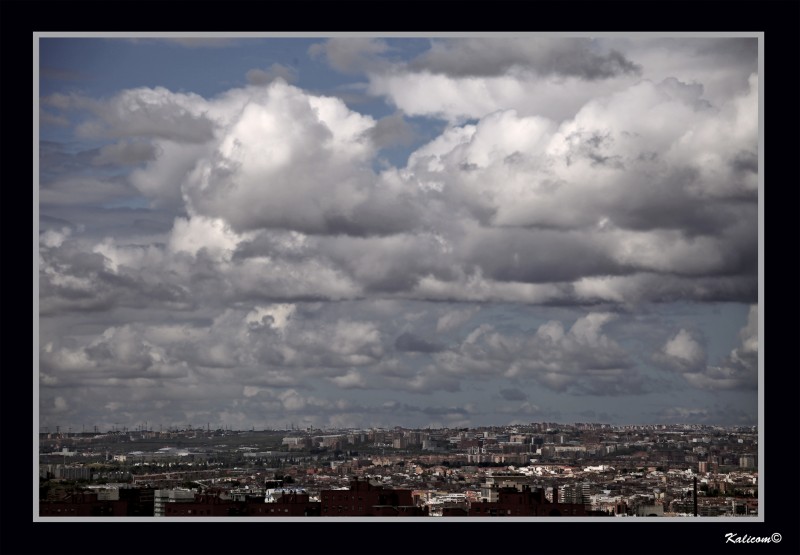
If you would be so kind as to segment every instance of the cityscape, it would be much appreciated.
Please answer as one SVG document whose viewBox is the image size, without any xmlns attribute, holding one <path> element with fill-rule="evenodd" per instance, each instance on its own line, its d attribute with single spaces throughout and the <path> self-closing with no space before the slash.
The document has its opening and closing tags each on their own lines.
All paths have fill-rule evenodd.
<svg viewBox="0 0 800 555">
<path fill-rule="evenodd" d="M 758 434 L 756 428 L 695 425 L 616 426 L 593 423 L 532 423 L 506 427 L 444 429 L 236 430 L 204 428 L 153 430 L 141 425 L 134 429 L 76 433 L 46 432 L 40 433 L 39 517 L 513 517 L 758 517 Z"/>
</svg>

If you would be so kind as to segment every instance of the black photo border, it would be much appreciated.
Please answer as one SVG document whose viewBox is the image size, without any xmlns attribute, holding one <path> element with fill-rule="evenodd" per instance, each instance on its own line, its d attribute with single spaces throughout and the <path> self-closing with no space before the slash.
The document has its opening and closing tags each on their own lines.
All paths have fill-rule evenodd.
<svg viewBox="0 0 800 555">
<path fill-rule="evenodd" d="M 535 554 L 544 553 L 756 553 L 800 553 L 800 466 L 798 319 L 798 261 L 800 94 L 800 3 L 795 0 L 684 0 L 432 1 L 310 1 L 0 0 L 0 107 L 2 241 L 0 282 L 2 325 L 0 477 L 0 554 L 74 553 L 123 554 L 429 553 Z M 228 523 L 32 522 L 30 427 L 26 415 L 33 414 L 29 357 L 33 325 L 26 299 L 32 291 L 27 262 L 31 256 L 28 229 L 31 200 L 33 132 L 31 122 L 33 32 L 102 32 L 444 32 L 764 32 L 764 68 L 765 205 L 764 210 L 765 353 L 764 430 L 765 460 L 763 466 L 765 518 L 763 522 L 703 522 L 699 520 L 622 523 L 610 522 L 487 523 L 443 522 L 432 523 L 294 522 Z M 727 532 L 754 537 L 782 535 L 780 544 L 725 544 Z"/>
</svg>

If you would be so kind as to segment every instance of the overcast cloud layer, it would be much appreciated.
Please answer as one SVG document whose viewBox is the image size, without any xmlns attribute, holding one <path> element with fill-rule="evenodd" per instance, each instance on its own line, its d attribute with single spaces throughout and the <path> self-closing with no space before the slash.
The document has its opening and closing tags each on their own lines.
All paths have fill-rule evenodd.
<svg viewBox="0 0 800 555">
<path fill-rule="evenodd" d="M 280 41 L 254 40 L 189 42 L 93 40 L 93 49 L 124 49 L 131 60 L 129 76 L 109 73 L 98 59 L 81 60 L 68 39 L 41 39 L 39 308 L 40 320 L 40 425 L 199 425 L 281 428 L 289 424 L 323 426 L 458 426 L 540 421 L 678 422 L 756 425 L 758 372 L 758 76 L 756 39 L 591 39 L 527 38 L 411 39 L 343 38 Z M 198 89 L 161 85 L 147 75 L 155 52 L 165 69 L 196 59 L 209 85 Z M 241 70 L 232 80 L 220 76 L 233 65 Z M 88 80 L 63 79 L 79 69 Z"/>
</svg>

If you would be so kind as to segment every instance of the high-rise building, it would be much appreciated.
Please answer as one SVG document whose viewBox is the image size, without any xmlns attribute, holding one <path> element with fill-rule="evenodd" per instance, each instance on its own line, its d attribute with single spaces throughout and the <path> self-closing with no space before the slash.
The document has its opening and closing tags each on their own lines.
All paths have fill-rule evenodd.
<svg viewBox="0 0 800 555">
<path fill-rule="evenodd" d="M 756 460 L 755 455 L 750 454 L 746 454 L 739 457 L 739 468 L 755 468 L 756 464 Z"/>
<path fill-rule="evenodd" d="M 586 505 L 590 504 L 590 484 L 587 482 L 576 482 L 564 486 L 559 490 L 558 501 L 561 503 L 569 503 Z"/>
</svg>

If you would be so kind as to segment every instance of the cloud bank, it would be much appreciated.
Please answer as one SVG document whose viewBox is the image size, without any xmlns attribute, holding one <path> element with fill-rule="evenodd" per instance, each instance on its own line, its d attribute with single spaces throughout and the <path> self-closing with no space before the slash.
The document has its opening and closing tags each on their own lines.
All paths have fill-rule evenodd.
<svg viewBox="0 0 800 555">
<path fill-rule="evenodd" d="M 474 400 L 476 389 L 489 388 L 507 402 L 524 402 L 519 414 L 548 415 L 540 394 L 589 399 L 653 395 L 664 378 L 694 392 L 748 391 L 757 385 L 758 73 L 749 61 L 750 43 L 735 42 L 743 56 L 731 57 L 711 42 L 685 44 L 678 61 L 663 53 L 663 42 L 527 39 L 432 40 L 424 51 L 409 55 L 389 40 L 341 38 L 308 47 L 309 58 L 362 81 L 368 95 L 386 104 L 389 116 L 361 112 L 337 96 L 303 87 L 302 73 L 278 62 L 249 67 L 242 84 L 208 96 L 156 87 L 127 88 L 105 97 L 58 91 L 40 99 L 51 123 L 71 123 L 77 147 L 54 141 L 42 144 L 41 223 L 39 253 L 42 414 L 71 414 L 90 403 L 95 419 L 158 412 L 175 421 L 206 413 L 200 406 L 216 394 L 215 417 L 232 423 L 296 411 L 317 425 L 360 421 L 359 412 L 379 411 L 389 421 L 408 408 L 411 421 L 466 421 L 508 414 L 497 408 L 460 410 Z M 753 306 L 730 356 L 712 361 L 698 328 L 656 319 L 645 340 L 620 334 L 634 315 L 678 304 Z M 352 396 L 361 391 L 385 400 L 391 392 L 452 401 L 452 409 L 438 415 L 410 402 L 382 408 Z M 439 122 L 438 131 L 422 141 L 410 117 Z M 707 86 L 695 79 L 711 58 L 722 64 Z M 407 148 L 403 164 L 387 164 L 385 150 Z M 509 312 L 510 305 L 531 308 L 526 320 Z"/>
</svg>

